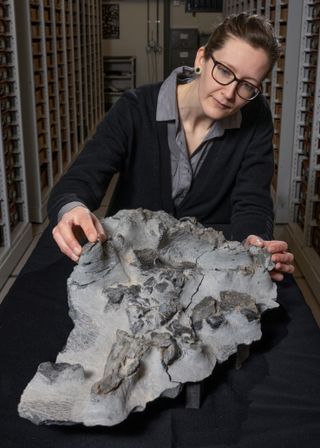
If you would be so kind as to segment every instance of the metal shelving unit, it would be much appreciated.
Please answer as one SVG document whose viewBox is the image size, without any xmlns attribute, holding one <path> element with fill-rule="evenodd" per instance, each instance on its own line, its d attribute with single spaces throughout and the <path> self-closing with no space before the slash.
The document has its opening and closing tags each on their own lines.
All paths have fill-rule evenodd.
<svg viewBox="0 0 320 448">
<path fill-rule="evenodd" d="M 96 74 L 102 70 L 102 64 L 100 12 L 100 0 L 28 0 L 21 2 L 15 2 L 16 14 L 19 28 L 18 43 L 18 50 L 21 72 L 22 108 L 26 154 L 30 221 L 35 222 L 43 222 L 46 216 L 46 204 L 51 189 L 72 162 L 82 148 L 85 140 L 94 130 L 104 113 L 101 99 L 103 96 L 102 73 Z"/>
<path fill-rule="evenodd" d="M 277 187 L 279 170 L 280 154 L 281 126 L 281 121 L 284 87 L 284 71 L 286 55 L 286 41 L 287 29 L 288 7 L 288 2 L 271 0 L 267 7 L 268 15 L 282 48 L 280 57 L 273 69 L 269 80 L 271 88 L 270 97 L 270 104 L 274 122 L 274 133 L 273 144 L 275 168 L 273 183 L 274 190 L 277 192 Z"/>
<path fill-rule="evenodd" d="M 320 37 L 320 1 L 304 0 L 301 7 L 301 29 L 299 47 L 299 58 L 297 88 L 297 101 L 295 113 L 295 122 L 293 144 L 291 186 L 291 192 L 289 214 L 288 236 L 295 252 L 298 263 L 305 266 L 305 276 L 317 296 L 320 284 L 320 131 L 319 127 L 320 119 L 320 65 L 319 61 L 320 51 L 319 41 Z"/>
<path fill-rule="evenodd" d="M 126 90 L 135 88 L 136 84 L 136 58 L 132 56 L 112 56 L 110 57 L 106 56 L 103 58 L 104 70 L 104 94 L 106 111 L 113 105 Z"/>
<path fill-rule="evenodd" d="M 226 1 L 225 13 L 239 13 L 244 10 L 262 14 L 269 18 L 283 47 L 283 54 L 270 76 L 265 82 L 265 94 L 269 101 L 274 120 L 275 134 L 273 142 L 276 168 L 273 186 L 274 191 L 276 223 L 285 225 L 284 230 L 286 238 L 306 279 L 317 297 L 320 285 L 320 119 L 320 43 L 320 0 L 296 0 L 234 1 Z"/>
<path fill-rule="evenodd" d="M 0 116 L 0 289 L 9 276 L 17 262 L 21 257 L 30 243 L 32 238 L 31 226 L 29 222 L 26 181 L 23 134 L 22 130 L 21 101 L 18 64 L 16 46 L 16 21 L 13 0 L 3 0 L 0 5 L 0 95 L 1 99 Z"/>
<path fill-rule="evenodd" d="M 264 82 L 264 93 L 269 102 L 274 121 L 274 135 L 273 142 L 275 167 L 274 165 L 273 190 L 276 202 L 278 200 L 278 176 L 280 163 L 282 162 L 281 145 L 280 146 L 282 127 L 282 107 L 285 90 L 284 76 L 287 53 L 287 45 L 286 45 L 288 29 L 288 22 L 289 0 L 280 0 L 282 1 L 272 0 L 250 0 L 246 1 L 232 0 L 226 2 L 226 14 L 239 13 L 245 11 L 262 15 L 269 19 L 273 26 L 282 48 L 280 57 L 273 69 L 268 75 Z M 276 220 L 279 221 L 279 215 L 277 214 Z"/>
<path fill-rule="evenodd" d="M 91 135 L 104 114 L 103 100 L 102 47 L 100 16 L 101 0 L 28 0 L 22 1 L 2 0 L 0 4 L 0 93 L 1 97 L 0 122 L 0 288 L 4 284 L 32 240 L 31 222 L 43 222 L 46 216 L 47 199 L 51 189 L 81 150 L 86 138 Z"/>
<path fill-rule="evenodd" d="M 76 119 L 77 140 L 77 144 L 81 145 L 84 140 L 83 119 L 83 114 L 82 105 L 83 101 L 82 82 L 81 59 L 81 42 L 80 37 L 81 33 L 80 24 L 80 15 L 79 0 L 72 0 L 72 5 L 73 41 L 74 72 L 75 90 L 75 97 Z"/>
<path fill-rule="evenodd" d="M 295 186 L 291 192 L 290 221 L 297 223 L 303 233 L 303 239 L 306 244 L 312 243 L 313 231 L 319 229 L 320 214 L 318 209 L 319 199 L 319 169 L 319 125 L 320 109 L 319 105 L 320 87 L 320 80 L 319 73 L 320 67 L 318 63 L 319 55 L 319 33 L 320 17 L 314 16 L 314 9 L 318 6 L 320 14 L 320 2 L 310 2 L 305 2 L 302 14 L 302 29 L 300 49 L 300 61 L 298 75 L 298 101 L 296 110 L 295 123 L 294 146 L 292 170 L 292 181 Z M 316 248 L 320 256 L 320 243 Z"/>
</svg>

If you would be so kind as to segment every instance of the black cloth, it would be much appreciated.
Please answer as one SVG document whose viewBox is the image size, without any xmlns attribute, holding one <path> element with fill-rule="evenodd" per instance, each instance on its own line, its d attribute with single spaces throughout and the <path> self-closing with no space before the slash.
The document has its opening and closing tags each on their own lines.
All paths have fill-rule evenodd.
<svg viewBox="0 0 320 448">
<path fill-rule="evenodd" d="M 115 427 L 53 426 L 37 426 L 18 416 L 17 407 L 22 392 L 35 373 L 40 362 L 55 361 L 56 356 L 65 344 L 73 324 L 68 314 L 66 281 L 73 268 L 73 263 L 61 254 L 51 238 L 51 229 L 48 227 L 0 308 L 0 448 L 199 448 L 226 447 L 249 448 L 315 448 L 320 446 L 320 332 L 299 290 L 291 276 L 287 277 L 278 289 L 279 308 L 266 312 L 262 319 L 263 338 L 252 346 L 250 356 L 239 371 L 234 368 L 234 357 L 216 367 L 212 375 L 205 380 L 201 409 L 186 409 L 183 393 L 175 399 L 162 398 L 148 405 L 144 412 L 132 414 L 126 421 Z"/>
<path fill-rule="evenodd" d="M 55 223 L 60 209 L 65 205 L 74 201 L 83 202 L 91 211 L 98 208 L 113 174 L 120 172 L 117 186 L 110 209 L 110 215 L 121 209 L 134 209 L 140 207 L 154 211 L 163 210 L 179 218 L 190 215 L 206 226 L 218 227 L 229 223 L 231 231 L 226 237 L 241 241 L 252 233 L 268 240 L 272 239 L 273 219 L 273 206 L 270 193 L 270 185 L 273 172 L 273 154 L 272 143 L 273 127 L 270 109 L 265 98 L 261 95 L 241 109 L 242 120 L 240 129 L 226 129 L 224 135 L 213 139 L 212 145 L 186 196 L 178 206 L 174 206 L 172 198 L 170 150 L 168 143 L 167 122 L 156 122 L 156 111 L 160 84 L 141 87 L 123 94 L 97 128 L 95 135 L 86 143 L 85 147 L 67 173 L 54 187 L 49 199 L 48 210 L 51 223 Z"/>
</svg>

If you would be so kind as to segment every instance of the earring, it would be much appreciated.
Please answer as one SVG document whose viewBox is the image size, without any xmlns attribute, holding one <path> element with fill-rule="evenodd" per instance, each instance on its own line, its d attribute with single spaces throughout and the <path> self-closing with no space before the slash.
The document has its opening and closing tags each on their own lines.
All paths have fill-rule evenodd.
<svg viewBox="0 0 320 448">
<path fill-rule="evenodd" d="M 200 66 L 196 66 L 198 67 L 195 67 L 195 74 L 200 75 L 202 71 L 202 68 Z"/>
</svg>

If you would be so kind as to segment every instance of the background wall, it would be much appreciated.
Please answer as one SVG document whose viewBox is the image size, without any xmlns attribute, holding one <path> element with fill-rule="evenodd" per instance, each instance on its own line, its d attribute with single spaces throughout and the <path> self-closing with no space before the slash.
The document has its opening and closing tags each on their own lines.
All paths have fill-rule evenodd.
<svg viewBox="0 0 320 448">
<path fill-rule="evenodd" d="M 201 33 L 210 34 L 213 30 L 223 19 L 223 13 L 198 13 L 194 14 L 185 12 L 185 4 L 184 0 L 179 1 L 175 0 L 171 2 L 170 12 L 171 18 L 171 28 L 198 28 L 200 34 Z"/>
<path fill-rule="evenodd" d="M 137 85 L 145 84 L 151 82 L 155 82 L 163 79 L 163 58 L 168 56 L 163 54 L 163 31 L 164 25 L 163 21 L 164 3 L 165 0 L 159 0 L 159 41 L 162 51 L 155 53 L 152 51 L 146 51 L 147 45 L 147 12 L 148 4 L 147 0 L 107 0 L 107 2 L 119 4 L 120 28 L 120 39 L 103 39 L 103 55 L 108 56 L 136 56 L 137 81 Z M 198 13 L 194 16 L 190 13 L 185 13 L 185 9 L 184 0 L 179 1 L 171 1 L 170 11 L 171 21 L 170 28 L 198 28 L 200 33 L 210 33 L 215 26 L 222 20 L 222 14 L 210 13 Z M 156 37 L 156 0 L 149 0 L 150 10 L 150 37 L 155 43 Z"/>
<path fill-rule="evenodd" d="M 136 56 L 136 75 L 137 85 L 145 84 L 151 82 L 155 82 L 163 79 L 163 51 L 156 53 L 146 51 L 147 43 L 147 6 L 148 2 L 145 0 L 123 0 L 119 1 L 110 1 L 110 3 L 119 3 L 120 29 L 120 39 L 109 39 L 103 40 L 103 56 Z M 150 38 L 152 35 L 155 42 L 156 36 L 156 0 L 150 0 Z M 163 0 L 160 0 L 159 5 L 160 20 L 159 29 L 159 38 L 160 44 L 163 50 Z"/>
</svg>

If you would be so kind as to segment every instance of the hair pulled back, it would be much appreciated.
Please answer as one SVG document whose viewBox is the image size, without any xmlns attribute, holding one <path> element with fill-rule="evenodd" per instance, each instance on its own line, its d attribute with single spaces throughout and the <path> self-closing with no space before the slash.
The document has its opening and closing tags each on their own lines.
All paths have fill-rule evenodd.
<svg viewBox="0 0 320 448">
<path fill-rule="evenodd" d="M 280 55 L 280 46 L 277 39 L 274 34 L 273 28 L 271 24 L 265 17 L 254 14 L 241 13 L 228 16 L 212 33 L 205 47 L 205 51 L 204 55 L 206 59 L 209 59 L 214 51 L 223 48 L 229 38 L 232 37 L 240 38 L 255 48 L 260 48 L 264 50 L 268 56 L 270 63 L 270 70 L 273 67 Z"/>
</svg>

